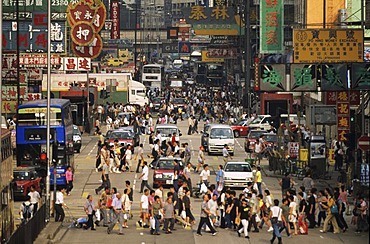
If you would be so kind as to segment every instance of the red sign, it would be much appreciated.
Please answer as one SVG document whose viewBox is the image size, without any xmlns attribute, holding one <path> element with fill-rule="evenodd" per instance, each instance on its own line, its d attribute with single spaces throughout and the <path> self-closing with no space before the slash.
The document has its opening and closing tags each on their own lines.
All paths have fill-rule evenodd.
<svg viewBox="0 0 370 244">
<path fill-rule="evenodd" d="M 337 99 L 338 94 L 343 94 L 343 92 L 328 91 L 325 95 L 326 99 L 326 105 L 336 105 Z M 348 98 L 351 106 L 353 105 L 357 106 L 360 105 L 360 91 L 349 91 L 349 96 Z"/>
<path fill-rule="evenodd" d="M 361 150 L 365 151 L 369 151 L 370 149 L 370 137 L 368 136 L 361 136 L 358 141 L 358 146 Z"/>
<path fill-rule="evenodd" d="M 347 91 L 336 92 L 336 97 L 337 117 L 338 138 L 339 141 L 346 141 L 347 139 L 345 136 L 345 134 L 349 133 L 350 127 L 350 99 L 349 92 Z"/>
<path fill-rule="evenodd" d="M 79 87 L 82 88 L 87 88 L 87 82 L 79 82 Z"/>
<path fill-rule="evenodd" d="M 107 12 L 104 4 L 101 4 L 98 8 L 96 14 L 93 24 L 93 25 L 95 32 L 95 33 L 99 33 L 99 32 L 102 28 L 104 25 L 106 18 L 106 12 Z"/>
<path fill-rule="evenodd" d="M 111 35 L 111 39 L 120 39 L 120 17 L 119 2 L 117 1 L 112 1 L 111 6 L 111 14 L 112 24 Z"/>
<path fill-rule="evenodd" d="M 94 37 L 94 30 L 91 24 L 87 22 L 81 21 L 72 27 L 71 33 L 71 37 L 74 43 L 80 46 L 86 46 L 90 44 L 93 41 Z"/>
<path fill-rule="evenodd" d="M 95 37 L 93 41 L 87 46 L 78 46 L 76 43 L 72 42 L 72 49 L 75 55 L 79 56 L 80 57 L 84 57 L 93 59 L 97 57 L 100 53 L 103 47 L 102 40 L 99 34 L 95 34 Z"/>
<path fill-rule="evenodd" d="M 92 7 L 91 4 L 82 0 L 71 7 L 67 8 L 68 16 L 67 21 L 68 19 L 68 23 L 73 27 L 76 23 L 82 22 L 80 21 L 88 22 L 91 24 L 95 20 L 97 9 Z"/>
</svg>

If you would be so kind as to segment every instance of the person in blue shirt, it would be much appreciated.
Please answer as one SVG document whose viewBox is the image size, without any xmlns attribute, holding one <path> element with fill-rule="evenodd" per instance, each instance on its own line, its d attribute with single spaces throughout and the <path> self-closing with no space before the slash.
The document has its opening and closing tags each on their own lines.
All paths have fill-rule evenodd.
<svg viewBox="0 0 370 244">
<path fill-rule="evenodd" d="M 217 188 L 215 189 L 218 189 L 219 185 L 222 184 L 222 189 L 224 186 L 224 173 L 223 166 L 221 165 L 218 166 L 218 172 L 217 170 L 216 176 Z"/>
</svg>

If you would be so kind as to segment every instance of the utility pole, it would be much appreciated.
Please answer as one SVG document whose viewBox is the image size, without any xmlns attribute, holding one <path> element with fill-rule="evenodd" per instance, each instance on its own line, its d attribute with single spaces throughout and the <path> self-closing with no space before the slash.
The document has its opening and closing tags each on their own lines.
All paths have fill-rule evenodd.
<svg viewBox="0 0 370 244">
<path fill-rule="evenodd" d="M 249 117 L 251 113 L 251 98 L 250 94 L 251 90 L 251 76 L 250 72 L 251 62 L 251 46 L 250 39 L 251 41 L 250 26 L 251 25 L 250 18 L 250 4 L 251 0 L 246 0 L 245 3 L 244 9 L 245 39 L 245 81 L 246 93 L 248 101 L 248 104 L 247 113 Z"/>
</svg>

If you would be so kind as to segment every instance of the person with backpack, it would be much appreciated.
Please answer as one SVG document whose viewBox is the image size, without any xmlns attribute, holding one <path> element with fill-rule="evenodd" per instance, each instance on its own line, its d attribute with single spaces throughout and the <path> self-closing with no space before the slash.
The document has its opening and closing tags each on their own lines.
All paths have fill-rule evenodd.
<svg viewBox="0 0 370 244">
<path fill-rule="evenodd" d="M 331 192 L 329 190 L 327 193 L 328 202 L 327 200 L 327 205 L 321 204 L 322 207 L 327 210 L 327 215 L 325 219 L 323 229 L 319 231 L 322 233 L 326 233 L 328 229 L 328 225 L 331 220 L 331 222 L 334 228 L 334 233 L 340 233 L 340 229 L 339 228 L 336 220 L 335 215 L 338 214 L 338 209 L 333 196 Z"/>
<path fill-rule="evenodd" d="M 24 224 L 30 220 L 32 218 L 33 214 L 33 205 L 30 201 L 31 198 L 28 194 L 26 197 L 26 201 L 21 204 L 20 208 L 20 212 L 19 212 L 21 219 L 21 223 Z"/>
</svg>

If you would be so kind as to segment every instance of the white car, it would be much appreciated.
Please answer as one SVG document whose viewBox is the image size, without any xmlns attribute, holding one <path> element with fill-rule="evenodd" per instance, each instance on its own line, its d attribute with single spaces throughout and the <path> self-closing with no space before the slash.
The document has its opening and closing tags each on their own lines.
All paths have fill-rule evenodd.
<svg viewBox="0 0 370 244">
<path fill-rule="evenodd" d="M 247 187 L 248 182 L 253 182 L 253 178 L 254 178 L 251 166 L 248 162 L 228 162 L 225 164 L 224 171 L 224 186 L 226 187 L 243 188 Z"/>
</svg>

